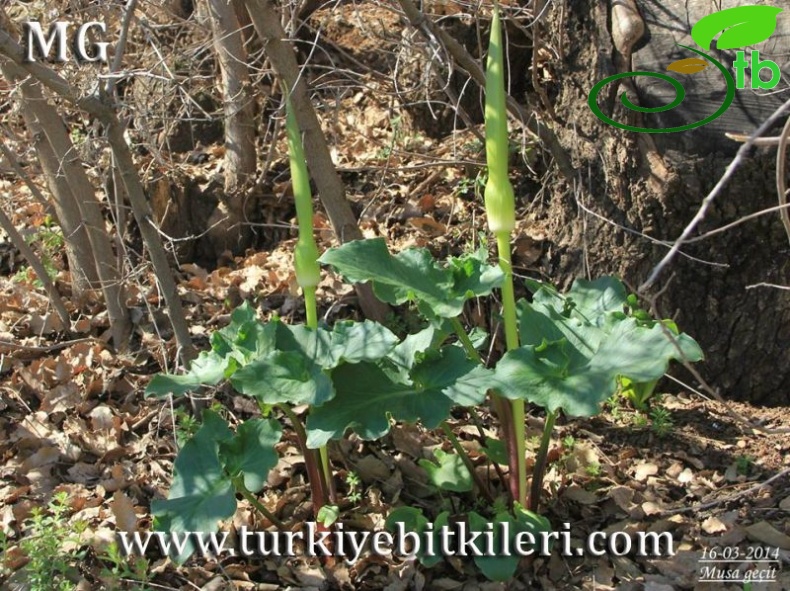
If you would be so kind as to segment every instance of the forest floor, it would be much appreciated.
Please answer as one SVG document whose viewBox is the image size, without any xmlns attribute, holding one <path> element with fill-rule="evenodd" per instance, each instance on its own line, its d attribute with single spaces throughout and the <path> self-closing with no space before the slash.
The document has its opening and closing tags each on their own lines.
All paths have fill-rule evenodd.
<svg viewBox="0 0 790 591">
<path fill-rule="evenodd" d="M 167 496 L 179 439 L 195 430 L 196 420 L 185 400 L 145 399 L 142 393 L 154 372 L 174 370 L 175 346 L 150 272 L 141 273 L 128 296 L 138 315 L 134 351 L 120 355 L 107 346 L 108 321 L 98 299 L 71 302 L 75 331 L 67 338 L 33 274 L 9 250 L 0 268 L 0 523 L 4 535 L 0 565 L 1 589 L 28 589 L 31 569 L 62 560 L 76 589 L 364 589 L 377 590 L 616 589 L 664 591 L 675 589 L 790 589 L 790 507 L 790 411 L 786 408 L 763 408 L 711 399 L 665 380 L 658 388 L 675 392 L 654 398 L 652 412 L 641 413 L 617 396 L 594 418 L 559 420 L 553 435 L 542 510 L 557 531 L 569 522 L 574 549 L 593 531 L 671 533 L 675 556 L 594 555 L 533 557 L 523 559 L 518 576 L 508 583 L 487 582 L 470 560 L 451 557 L 428 569 L 402 557 L 365 553 L 355 564 L 302 557 L 196 558 L 179 567 L 154 550 L 137 559 L 123 559 L 111 550 L 117 531 L 151 531 L 150 502 Z M 362 75 L 364 92 L 345 93 L 324 110 L 327 135 L 366 237 L 385 236 L 392 250 L 421 245 L 442 256 L 477 246 L 482 212 L 478 174 L 483 164 L 482 126 L 434 139 L 416 129 L 372 75 Z M 195 342 L 206 349 L 209 335 L 229 323 L 231 309 L 247 299 L 267 318 L 275 314 L 287 322 L 302 320 L 301 301 L 292 271 L 293 209 L 287 199 L 288 179 L 275 176 L 268 209 L 274 229 L 261 239 L 259 247 L 210 271 L 192 263 L 179 266 L 180 289 Z M 420 426 L 397 424 L 385 438 L 372 444 L 353 436 L 330 449 L 342 502 L 340 520 L 349 529 L 380 531 L 389 512 L 399 505 L 460 510 L 474 503 L 467 493 L 451 495 L 433 489 L 418 462 L 442 445 L 443 437 Z M 293 435 L 287 433 L 277 448 L 280 459 L 259 499 L 290 528 L 312 518 L 303 459 Z M 66 296 L 70 280 L 63 268 L 61 243 L 42 207 L 11 175 L 0 178 L 0 193 L 15 195 L 15 221 L 47 255 Z M 361 318 L 352 289 L 326 271 L 318 293 L 322 317 L 330 323 L 339 318 Z M 381 50 L 379 35 L 361 36 L 339 18 L 327 20 L 326 34 L 341 60 L 365 59 L 365 51 Z M 523 219 L 513 248 L 516 275 L 541 277 L 533 264 L 541 255 L 542 228 Z M 503 488 L 481 453 L 478 433 L 466 411 L 458 411 L 449 424 L 494 489 Z M 517 190 L 538 196 L 545 169 L 531 142 L 524 140 L 518 149 Z M 258 408 L 226 385 L 205 394 L 232 423 L 256 415 Z M 771 578 L 771 583 L 705 583 L 702 559 L 718 559 L 720 568 Z M 223 531 L 272 527 L 242 499 L 238 511 Z M 538 409 L 529 409 L 527 431 L 530 458 L 537 447 L 545 415 Z M 213 158 L 201 165 L 181 164 L 181 170 L 195 177 L 210 175 L 222 162 Z M 316 219 L 321 249 L 336 244 L 319 206 Z M 491 312 L 471 306 L 465 317 L 469 325 L 486 324 Z M 484 432 L 496 434 L 496 421 L 485 407 L 478 410 Z M 372 18 L 367 25 L 383 36 L 389 24 Z M 285 152 L 281 145 L 273 169 L 286 170 Z"/>
</svg>

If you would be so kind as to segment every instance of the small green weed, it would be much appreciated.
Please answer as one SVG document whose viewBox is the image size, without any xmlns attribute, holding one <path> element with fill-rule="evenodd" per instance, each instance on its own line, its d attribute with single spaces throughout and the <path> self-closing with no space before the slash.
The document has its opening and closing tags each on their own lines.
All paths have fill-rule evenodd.
<svg viewBox="0 0 790 591">
<path fill-rule="evenodd" d="M 754 457 L 749 455 L 743 455 L 743 454 L 736 457 L 735 461 L 736 465 L 736 470 L 739 475 L 748 476 L 754 464 Z"/>
<path fill-rule="evenodd" d="M 657 406 L 650 411 L 651 429 L 658 437 L 664 437 L 672 431 L 674 427 L 674 422 L 670 412 L 665 407 Z"/>
<path fill-rule="evenodd" d="M 358 475 L 354 472 L 349 472 L 345 478 L 345 482 L 348 487 L 348 492 L 347 497 L 349 501 L 355 504 L 359 503 L 362 497 L 361 490 L 361 481 Z"/>
<path fill-rule="evenodd" d="M 68 576 L 76 570 L 74 565 L 82 560 L 84 554 L 74 549 L 63 549 L 66 545 L 79 547 L 81 536 L 87 526 L 86 522 L 68 522 L 68 493 L 60 492 L 55 494 L 46 509 L 35 508 L 26 522 L 26 534 L 20 543 L 20 548 L 29 560 L 23 569 L 30 591 L 70 591 L 75 588 Z"/>
<path fill-rule="evenodd" d="M 148 572 L 149 568 L 148 560 L 143 557 L 127 557 L 123 555 L 117 543 L 111 543 L 104 553 L 98 557 L 103 563 L 109 563 L 109 566 L 105 565 L 102 569 L 100 576 L 105 585 L 112 589 L 120 588 L 122 583 L 133 581 L 141 584 L 138 588 L 142 591 L 146 591 L 149 589 L 145 585 L 149 580 Z"/>
<path fill-rule="evenodd" d="M 198 419 L 183 409 L 179 408 L 174 410 L 176 440 L 179 447 L 183 447 L 187 441 L 193 437 L 200 426 Z"/>
<path fill-rule="evenodd" d="M 601 474 L 601 467 L 599 463 L 591 463 L 585 467 L 585 471 L 589 477 L 599 477 Z"/>
</svg>

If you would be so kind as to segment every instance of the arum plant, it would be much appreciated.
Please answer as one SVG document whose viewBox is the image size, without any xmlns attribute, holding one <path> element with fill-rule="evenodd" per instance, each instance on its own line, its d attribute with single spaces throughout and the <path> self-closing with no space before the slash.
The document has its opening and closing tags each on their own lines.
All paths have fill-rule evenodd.
<svg viewBox="0 0 790 591">
<path fill-rule="evenodd" d="M 330 266 L 350 283 L 369 282 L 375 295 L 393 306 L 412 304 L 425 322 L 421 331 L 400 338 L 380 323 L 340 321 L 330 328 L 318 325 L 314 295 L 320 272 L 316 261 L 318 253 L 312 236 L 312 209 L 300 135 L 290 115 L 288 117 L 289 152 L 300 233 L 294 252 L 295 273 L 305 295 L 307 325 L 287 325 L 276 318 L 263 323 L 247 302 L 232 312 L 230 325 L 211 334 L 211 350 L 202 352 L 185 375 L 155 375 L 145 391 L 153 396 L 177 395 L 226 380 L 241 395 L 254 397 L 263 416 L 242 422 L 234 431 L 218 413 L 206 411 L 201 427 L 179 452 L 169 499 L 151 502 L 157 528 L 180 532 L 209 532 L 235 512 L 237 492 L 276 522 L 254 495 L 264 488 L 268 471 L 276 464 L 275 444 L 283 431 L 276 419 L 268 418 L 271 407 L 280 407 L 289 418 L 303 451 L 319 521 L 322 505 L 330 510 L 323 513 L 336 520 L 339 510 L 324 504 L 330 481 L 324 446 L 353 432 L 363 440 L 380 440 L 395 423 L 419 421 L 427 429 L 442 427 L 456 453 L 434 452 L 435 462 L 419 462 L 435 487 L 463 495 L 477 488 L 491 503 L 434 514 L 434 524 L 416 507 L 400 507 L 389 515 L 386 526 L 436 533 L 442 524 L 463 520 L 471 532 L 491 532 L 493 522 L 508 526 L 493 528 L 496 543 L 507 532 L 515 538 L 521 531 L 533 534 L 552 529 L 548 520 L 530 509 L 537 508 L 553 424 L 560 411 L 569 416 L 590 416 L 625 382 L 650 384 L 666 372 L 671 358 L 697 361 L 703 357 L 698 344 L 686 335 L 646 317 L 616 277 L 576 281 L 565 295 L 548 284 L 527 280 L 531 300 L 516 300 L 509 244 L 515 226 L 514 193 L 508 178 L 504 66 L 498 9 L 495 8 L 487 70 L 486 145 L 489 177 L 484 194 L 489 227 L 497 241 L 497 265 L 489 264 L 487 247 L 438 262 L 425 247 L 390 253 L 383 238 L 355 241 L 328 250 L 317 261 Z M 477 407 L 491 394 L 505 442 L 485 440 L 483 448 L 490 461 L 510 466 L 509 503 L 480 481 L 475 469 L 446 422 L 453 407 Z M 460 318 L 470 298 L 485 298 L 500 288 L 507 351 L 493 368 L 484 366 L 479 350 L 488 336 L 465 331 Z M 527 499 L 524 407 L 526 401 L 544 408 L 548 416 L 532 476 L 532 489 Z M 512 577 L 518 567 L 519 556 L 491 556 L 481 538 L 474 561 L 487 577 L 500 581 Z M 442 558 L 425 552 L 417 557 L 427 568 Z M 292 408 L 299 404 L 308 406 L 307 419 L 303 424 Z M 178 550 L 179 561 L 192 553 L 192 545 Z"/>
<path fill-rule="evenodd" d="M 495 236 L 499 261 L 504 277 L 502 288 L 502 307 L 506 346 L 509 351 L 517 348 L 519 344 L 510 247 L 510 236 L 515 227 L 515 201 L 513 188 L 508 176 L 508 166 L 509 154 L 504 76 L 504 62 L 501 27 L 498 6 L 495 2 L 486 71 L 485 131 L 488 178 L 484 191 L 485 205 L 489 228 Z M 509 410 L 503 401 L 494 399 L 508 444 L 511 468 L 511 491 L 514 499 L 526 507 L 525 413 L 523 400 L 513 400 Z"/>
<path fill-rule="evenodd" d="M 314 330 L 318 329 L 316 294 L 316 290 L 320 280 L 320 266 L 318 262 L 318 251 L 313 232 L 313 220 L 312 197 L 301 135 L 293 110 L 290 99 L 286 99 L 286 123 L 292 184 L 296 207 L 298 227 L 298 238 L 294 253 L 294 266 L 297 282 L 302 289 L 304 295 L 307 327 Z M 319 452 L 322 474 L 311 469 L 311 481 L 316 480 L 314 493 L 328 493 L 334 499 L 331 470 L 326 446 L 321 446 Z M 323 505 L 326 495 L 321 494 L 317 507 L 318 512 Z M 303 451 L 306 458 L 315 454 L 305 447 Z M 298 421 L 298 418 L 291 413 L 291 421 Z M 308 471 L 313 466 L 311 460 L 308 464 Z M 304 443 L 307 437 L 303 436 L 299 440 Z"/>
</svg>

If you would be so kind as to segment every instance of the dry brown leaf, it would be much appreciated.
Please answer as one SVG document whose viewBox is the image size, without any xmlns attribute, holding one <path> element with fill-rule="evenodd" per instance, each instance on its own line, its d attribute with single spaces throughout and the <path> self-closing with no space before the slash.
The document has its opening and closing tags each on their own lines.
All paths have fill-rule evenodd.
<svg viewBox="0 0 790 591">
<path fill-rule="evenodd" d="M 357 462 L 354 468 L 356 472 L 364 483 L 380 482 L 384 482 L 390 477 L 391 471 L 383 461 L 372 455 L 366 455 Z"/>
<path fill-rule="evenodd" d="M 683 484 L 689 483 L 694 481 L 694 474 L 689 468 L 685 468 L 678 476 L 678 481 Z"/>
<path fill-rule="evenodd" d="M 568 487 L 563 494 L 563 497 L 569 500 L 585 505 L 590 505 L 596 503 L 598 499 L 597 495 L 593 492 L 587 490 L 575 484 Z"/>
<path fill-rule="evenodd" d="M 409 223 L 420 231 L 430 236 L 440 236 L 447 233 L 447 229 L 446 225 L 428 216 L 418 217 L 409 218 Z"/>
<path fill-rule="evenodd" d="M 713 516 L 708 518 L 702 522 L 701 527 L 704 532 L 708 534 L 715 534 L 724 532 L 728 529 L 726 524 L 721 521 L 717 516 Z"/>
<path fill-rule="evenodd" d="M 22 474 L 47 465 L 53 464 L 59 460 L 60 456 L 60 452 L 57 447 L 47 446 L 40 449 L 29 457 L 21 464 L 19 473 Z"/>
<path fill-rule="evenodd" d="M 609 490 L 608 495 L 615 503 L 619 508 L 625 511 L 629 511 L 633 505 L 634 490 L 629 487 L 623 486 L 616 486 Z"/>
<path fill-rule="evenodd" d="M 657 474 L 659 469 L 657 465 L 651 462 L 644 461 L 636 465 L 635 470 L 635 474 L 634 478 L 638 481 L 644 481 L 650 476 Z"/>
<path fill-rule="evenodd" d="M 660 504 L 652 501 L 648 501 L 640 505 L 642 509 L 647 516 L 653 515 L 659 513 L 663 510 Z"/>
<path fill-rule="evenodd" d="M 115 518 L 116 527 L 118 531 L 127 532 L 134 532 L 138 531 L 137 524 L 137 517 L 134 510 L 134 504 L 121 490 L 116 490 L 110 502 L 110 507 Z"/>
</svg>

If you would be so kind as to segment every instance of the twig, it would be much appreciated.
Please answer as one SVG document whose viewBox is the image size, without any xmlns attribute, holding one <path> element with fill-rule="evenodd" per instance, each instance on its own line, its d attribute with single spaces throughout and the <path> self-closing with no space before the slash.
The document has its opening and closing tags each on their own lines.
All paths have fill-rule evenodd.
<svg viewBox="0 0 790 591">
<path fill-rule="evenodd" d="M 12 242 L 36 273 L 51 301 L 60 319 L 64 329 L 67 333 L 71 334 L 70 317 L 64 302 L 54 283 L 51 279 L 43 263 L 23 237 L 15 227 L 11 219 L 0 208 L 0 225 L 9 237 Z"/>
<path fill-rule="evenodd" d="M 485 74 L 480 64 L 461 44 L 425 15 L 419 11 L 411 0 L 397 0 L 413 27 L 421 31 L 430 40 L 432 36 L 440 41 L 459 66 L 469 74 L 481 88 L 485 86 Z M 511 96 L 507 95 L 506 99 L 508 111 L 516 117 L 522 125 L 538 136 L 551 153 L 566 180 L 571 181 L 577 176 L 566 152 L 562 147 L 552 129 L 528 115 L 523 107 Z"/>
<path fill-rule="evenodd" d="M 767 287 L 782 290 L 786 290 L 790 291 L 790 286 L 786 286 L 770 283 L 764 282 L 760 282 L 760 283 L 748 285 L 744 288 L 748 290 L 753 289 L 760 287 Z"/>
<path fill-rule="evenodd" d="M 712 236 L 731 229 L 747 221 L 754 219 L 763 215 L 786 209 L 790 206 L 790 204 L 785 204 L 764 209 L 742 217 L 731 223 L 700 235 L 686 240 L 687 244 L 704 240 Z"/>
<path fill-rule="evenodd" d="M 585 212 L 597 218 L 606 223 L 618 228 L 623 231 L 638 236 L 655 244 L 668 248 L 670 248 L 670 243 L 653 237 L 618 223 L 590 209 L 581 202 L 577 194 L 576 201 L 577 205 Z M 725 268 L 730 265 L 708 261 L 694 257 L 682 251 L 677 251 L 680 255 L 687 258 L 692 261 L 711 266 Z"/>
<path fill-rule="evenodd" d="M 790 116 L 788 118 L 779 137 L 780 140 L 777 152 L 776 177 L 776 183 L 779 205 L 783 207 L 780 211 L 780 216 L 789 241 L 790 241 L 790 214 L 784 207 L 787 203 L 787 191 L 785 174 L 786 168 L 785 164 L 788 139 L 790 136 Z"/>
<path fill-rule="evenodd" d="M 704 199 L 699 209 L 670 250 L 658 264 L 654 267 L 646 281 L 638 288 L 641 293 L 650 288 L 664 269 L 674 258 L 679 251 L 680 247 L 705 217 L 710 206 L 744 160 L 747 153 L 754 143 L 755 139 L 763 134 L 790 106 L 790 100 L 788 100 L 773 113 L 739 149 L 734 159 L 728 166 L 725 172 L 716 185 Z"/>
<path fill-rule="evenodd" d="M 86 337 L 62 342 L 47 346 L 37 346 L 23 345 L 7 341 L 0 340 L 0 347 L 6 347 L 23 351 L 42 353 L 49 353 L 63 349 L 84 342 L 101 342 L 97 339 L 92 337 Z"/>
<path fill-rule="evenodd" d="M 712 501 L 698 504 L 686 507 L 665 510 L 660 513 L 663 515 L 668 515 L 689 512 L 691 511 L 696 512 L 714 507 L 721 504 L 733 501 L 745 496 L 755 493 L 762 488 L 777 480 L 790 474 L 790 468 L 786 468 L 768 479 L 749 488 L 734 494 Z"/>
<path fill-rule="evenodd" d="M 753 146 L 768 147 L 777 146 L 780 142 L 780 137 L 761 137 L 754 139 Z M 728 139 L 743 143 L 749 140 L 750 136 L 736 133 L 726 132 L 725 135 Z"/>
<path fill-rule="evenodd" d="M 111 74 L 115 74 L 120 70 L 127 43 L 130 26 L 138 0 L 128 0 L 124 10 L 125 12 L 122 20 L 119 38 L 115 48 L 115 53 L 111 64 L 109 70 Z M 105 92 L 109 95 L 113 95 L 114 88 L 117 80 L 117 76 L 109 76 L 105 88 Z"/>
</svg>

